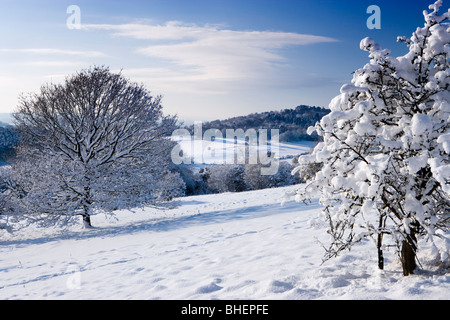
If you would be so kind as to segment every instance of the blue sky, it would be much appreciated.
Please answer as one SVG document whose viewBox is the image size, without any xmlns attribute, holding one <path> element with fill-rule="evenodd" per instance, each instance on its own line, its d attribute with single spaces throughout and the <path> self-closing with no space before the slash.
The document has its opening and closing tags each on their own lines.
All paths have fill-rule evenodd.
<svg viewBox="0 0 450 320">
<path fill-rule="evenodd" d="M 406 54 L 405 45 L 396 43 L 396 37 L 400 35 L 410 36 L 417 27 L 423 25 L 423 12 L 432 1 L 396 1 L 358 0 L 346 1 L 324 0 L 224 0 L 76 1 L 42 1 L 0 0 L 0 112 L 11 112 L 17 106 L 19 93 L 36 92 L 45 82 L 60 82 L 68 75 L 93 65 L 107 65 L 114 71 L 122 70 L 124 75 L 134 81 L 143 83 L 155 94 L 162 94 L 165 111 L 189 122 L 195 120 L 211 120 L 257 112 L 290 108 L 303 104 L 326 107 L 331 99 L 338 94 L 340 86 L 351 81 L 351 73 L 368 62 L 367 52 L 359 50 L 359 41 L 368 35 L 383 46 L 391 49 L 394 56 Z M 371 15 L 365 12 L 371 4 L 381 8 L 381 29 L 368 30 L 366 22 Z M 66 11 L 71 4 L 80 7 L 80 29 L 69 29 L 66 23 L 71 14 Z M 444 10 L 449 4 L 444 0 Z"/>
</svg>

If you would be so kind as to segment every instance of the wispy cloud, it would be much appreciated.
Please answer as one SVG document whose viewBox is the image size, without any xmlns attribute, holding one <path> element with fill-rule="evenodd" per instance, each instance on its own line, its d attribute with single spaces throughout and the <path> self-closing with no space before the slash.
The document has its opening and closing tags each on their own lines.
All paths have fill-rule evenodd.
<svg viewBox="0 0 450 320">
<path fill-rule="evenodd" d="M 52 61 L 44 60 L 38 60 L 34 61 L 21 62 L 19 63 L 23 66 L 44 67 L 80 67 L 85 65 L 82 61 L 62 60 L 50 60 Z"/>
<path fill-rule="evenodd" d="M 227 29 L 219 25 L 205 25 L 189 24 L 177 21 L 171 21 L 161 25 L 139 24 L 123 24 L 119 25 L 105 24 L 97 24 L 83 25 L 84 30 L 104 30 L 109 32 L 115 37 L 124 37 L 141 40 L 145 40 L 149 43 L 136 48 L 134 53 L 163 60 L 172 63 L 171 70 L 167 69 L 168 73 L 164 80 L 177 81 L 187 81 L 191 87 L 193 83 L 203 83 L 204 89 L 208 86 L 213 88 L 213 83 L 218 83 L 254 80 L 263 77 L 270 78 L 270 75 L 281 67 L 286 67 L 287 60 L 279 50 L 293 46 L 301 46 L 327 42 L 336 42 L 336 39 L 320 36 L 288 32 L 266 31 L 239 31 Z M 159 76 L 164 77 L 162 72 L 158 72 Z M 216 85 L 212 91 L 218 91 Z M 154 70 L 150 70 L 152 75 Z"/>
<path fill-rule="evenodd" d="M 8 48 L 4 49 L 0 49 L 0 53 L 28 54 L 45 55 L 64 55 L 84 57 L 103 57 L 107 56 L 103 53 L 98 51 L 84 51 L 68 50 L 53 48 L 33 48 L 17 49 Z"/>
</svg>

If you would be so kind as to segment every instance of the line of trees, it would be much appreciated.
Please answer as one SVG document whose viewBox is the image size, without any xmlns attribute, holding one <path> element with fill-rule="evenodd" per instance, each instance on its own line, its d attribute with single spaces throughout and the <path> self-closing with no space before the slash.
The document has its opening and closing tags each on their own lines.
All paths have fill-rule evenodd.
<svg viewBox="0 0 450 320">
<path fill-rule="evenodd" d="M 278 172 L 273 175 L 261 175 L 261 168 L 262 164 L 248 164 L 244 165 L 232 164 L 210 165 L 206 167 L 198 169 L 188 165 L 183 165 L 177 166 L 176 171 L 179 172 L 185 185 L 185 195 L 192 195 L 210 194 L 228 192 L 238 192 L 256 190 L 292 185 L 302 183 L 303 181 L 300 175 L 292 175 L 291 173 L 295 166 L 287 161 L 280 161 Z"/>
<path fill-rule="evenodd" d="M 305 140 L 308 141 L 320 141 L 321 137 L 316 134 L 309 135 L 307 132 L 308 127 L 312 126 L 324 116 L 329 113 L 330 109 L 312 106 L 300 105 L 293 109 L 285 109 L 278 111 L 274 111 L 254 113 L 244 116 L 233 117 L 225 120 L 216 120 L 208 122 L 202 124 L 204 130 L 213 129 L 219 129 L 225 137 L 225 130 L 231 128 L 240 128 L 245 131 L 248 129 L 257 129 L 261 128 L 270 131 L 270 129 L 279 129 L 279 141 L 284 142 L 289 142 Z M 193 126 L 186 127 L 193 132 Z"/>
</svg>

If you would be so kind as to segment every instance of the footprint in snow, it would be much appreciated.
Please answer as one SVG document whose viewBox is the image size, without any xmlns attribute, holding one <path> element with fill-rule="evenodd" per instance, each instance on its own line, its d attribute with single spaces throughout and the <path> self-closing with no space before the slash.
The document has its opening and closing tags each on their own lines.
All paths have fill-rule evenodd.
<svg viewBox="0 0 450 320">
<path fill-rule="evenodd" d="M 201 294 L 205 294 L 209 293 L 223 289 L 223 287 L 217 285 L 217 284 L 213 282 L 207 285 L 203 286 L 197 288 L 196 293 Z"/>
<path fill-rule="evenodd" d="M 293 289 L 294 287 L 294 285 L 290 283 L 276 280 L 275 280 L 270 283 L 269 290 L 270 291 L 274 293 L 282 293 Z"/>
</svg>

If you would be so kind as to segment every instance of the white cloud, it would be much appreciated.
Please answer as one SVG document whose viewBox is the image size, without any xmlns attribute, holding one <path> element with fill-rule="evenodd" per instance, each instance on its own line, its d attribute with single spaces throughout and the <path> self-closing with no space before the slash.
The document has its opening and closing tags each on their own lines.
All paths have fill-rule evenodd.
<svg viewBox="0 0 450 320">
<path fill-rule="evenodd" d="M 189 38 L 195 39 L 201 38 L 208 34 L 214 33 L 218 28 L 218 26 L 209 25 L 201 26 L 193 24 L 188 24 L 177 21 L 170 21 L 163 25 L 135 24 L 123 24 L 119 25 L 107 24 L 83 24 L 82 29 L 88 30 L 97 29 L 113 31 L 115 36 L 120 36 L 131 37 L 136 39 L 157 40 L 179 40 Z"/>
<path fill-rule="evenodd" d="M 156 94 L 163 94 L 163 102 L 167 113 L 177 113 L 183 119 L 212 119 L 250 112 L 255 112 L 280 107 L 294 106 L 305 101 L 305 90 L 295 86 L 308 81 L 305 76 L 297 73 L 301 61 L 294 61 L 288 57 L 286 50 L 294 47 L 336 42 L 336 39 L 320 36 L 278 31 L 232 30 L 222 25 L 207 25 L 189 24 L 177 21 L 172 21 L 160 25 L 149 23 L 123 24 L 101 24 L 81 25 L 85 31 L 102 30 L 108 33 L 121 44 L 121 38 L 136 40 L 118 49 L 114 54 L 126 65 L 121 65 L 124 75 L 135 81 L 143 83 Z M 132 62 L 133 67 L 127 68 L 126 61 Z"/>
<path fill-rule="evenodd" d="M 100 29 L 112 32 L 113 36 L 130 38 L 142 40 L 148 40 L 149 44 L 136 49 L 136 53 L 146 56 L 171 62 L 173 70 L 181 73 L 177 77 L 169 76 L 170 80 L 184 80 L 190 82 L 208 82 L 208 87 L 214 83 L 232 81 L 247 81 L 264 77 L 270 78 L 271 74 L 282 65 L 286 63 L 286 59 L 279 53 L 279 49 L 295 46 L 337 41 L 332 38 L 288 32 L 262 31 L 239 31 L 224 29 L 217 25 L 206 25 L 202 26 L 175 21 L 171 21 L 163 25 L 133 24 L 111 25 L 112 24 L 83 25 L 84 30 Z"/>
<path fill-rule="evenodd" d="M 38 61 L 34 61 L 20 62 L 20 65 L 24 66 L 43 67 L 47 68 L 48 67 L 80 67 L 85 65 L 83 62 L 79 61 L 59 60 L 50 60 L 52 61 L 44 60 L 36 60 Z"/>
<path fill-rule="evenodd" d="M 0 49 L 0 53 L 18 53 L 27 54 L 50 55 L 67 55 L 71 56 L 90 57 L 103 57 L 107 56 L 103 53 L 98 51 L 82 51 L 68 50 L 53 48 L 29 48 L 25 49 Z"/>
</svg>

